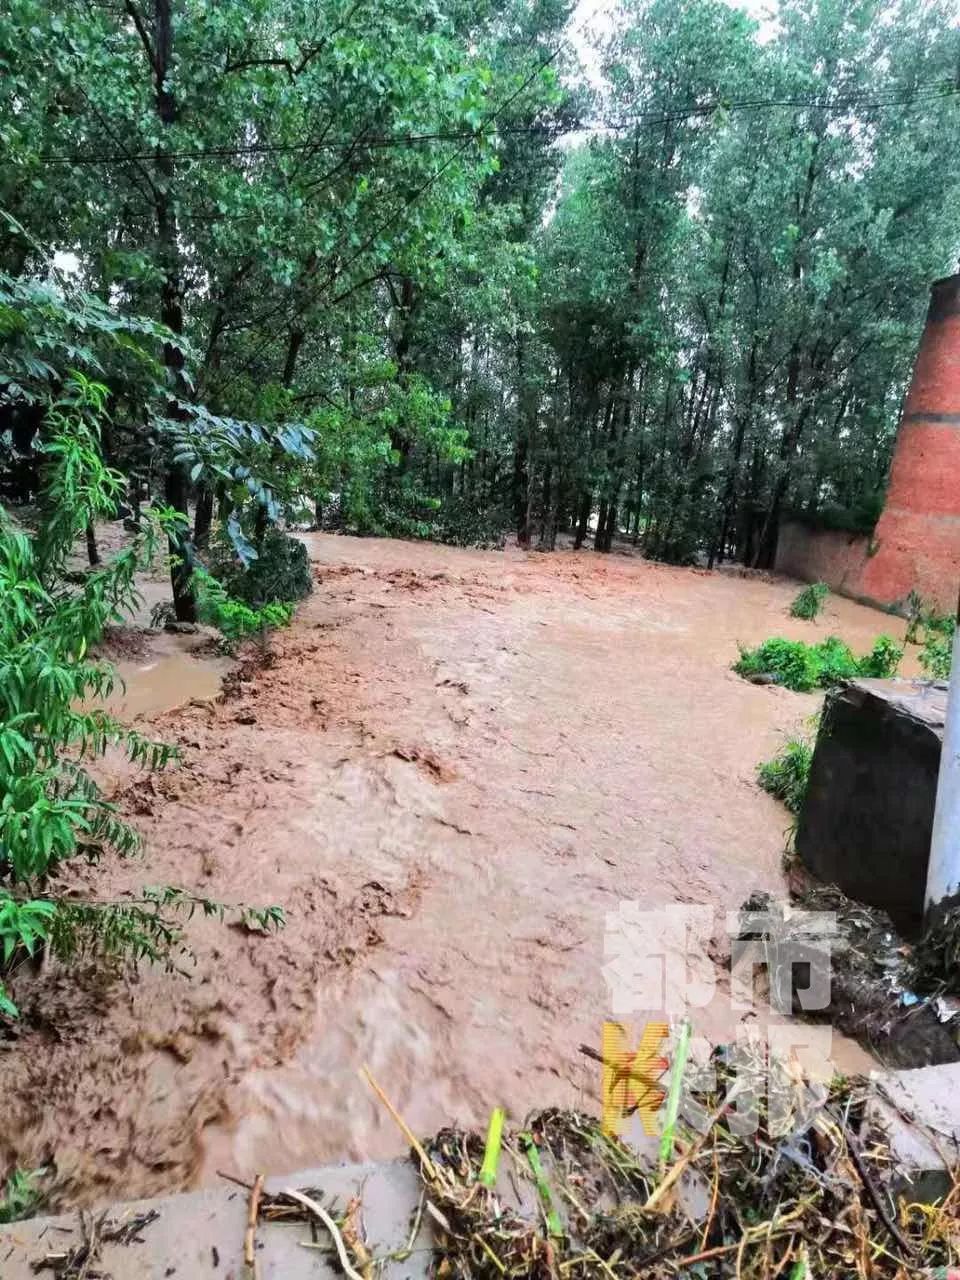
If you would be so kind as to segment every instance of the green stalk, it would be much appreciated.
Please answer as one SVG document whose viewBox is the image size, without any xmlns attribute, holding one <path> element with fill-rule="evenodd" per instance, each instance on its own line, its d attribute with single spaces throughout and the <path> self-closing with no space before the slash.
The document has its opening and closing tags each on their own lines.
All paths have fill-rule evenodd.
<svg viewBox="0 0 960 1280">
<path fill-rule="evenodd" d="M 691 1024 L 687 1019 L 680 1026 L 674 1057 L 666 1108 L 664 1127 L 660 1142 L 659 1157 L 661 1175 L 665 1170 L 668 1162 L 672 1156 L 675 1132 L 678 1115 L 682 1083 L 689 1052 L 691 1033 Z"/>
<path fill-rule="evenodd" d="M 549 1233 L 553 1236 L 560 1236 L 564 1234 L 562 1223 L 555 1208 L 551 1190 L 543 1170 L 539 1155 L 539 1151 L 532 1137 L 528 1132 L 519 1136 L 525 1147 L 527 1156 L 544 1210 Z"/>
<path fill-rule="evenodd" d="M 491 1113 L 488 1128 L 483 1161 L 479 1177 L 481 1182 L 489 1188 L 493 1188 L 496 1183 L 499 1159 L 501 1150 L 502 1135 L 505 1113 L 503 1108 L 497 1107 Z"/>
</svg>

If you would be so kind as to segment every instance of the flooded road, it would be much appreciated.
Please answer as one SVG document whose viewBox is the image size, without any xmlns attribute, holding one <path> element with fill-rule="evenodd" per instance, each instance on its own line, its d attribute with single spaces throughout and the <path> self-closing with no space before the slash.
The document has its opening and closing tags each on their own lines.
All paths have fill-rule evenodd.
<svg viewBox="0 0 960 1280">
<path fill-rule="evenodd" d="M 227 681 L 224 698 L 155 716 L 152 732 L 182 746 L 184 767 L 152 778 L 112 761 L 108 781 L 117 803 L 146 836 L 146 859 L 84 873 L 99 895 L 117 896 L 144 883 L 176 883 L 226 901 L 285 905 L 289 926 L 269 939 L 205 921 L 190 926 L 195 955 L 185 977 L 149 969 L 108 979 L 96 969 L 19 993 L 28 1029 L 0 1055 L 5 1097 L 15 1099 L 0 1139 L 0 1161 L 15 1153 L 23 1166 L 55 1159 L 64 1200 L 83 1203 L 214 1182 L 218 1172 L 285 1172 L 322 1161 L 399 1154 L 403 1143 L 357 1074 L 366 1061 L 414 1129 L 429 1132 L 450 1121 L 478 1124 L 501 1102 L 518 1118 L 535 1105 L 597 1105 L 599 1073 L 578 1047 L 599 1044 L 601 1023 L 613 1014 L 603 952 L 608 915 L 630 900 L 644 913 L 635 942 L 664 953 L 663 910 L 678 903 L 732 910 L 754 889 L 782 891 L 780 860 L 789 815 L 754 785 L 754 766 L 818 706 L 818 698 L 746 683 L 729 671 L 738 647 L 778 634 L 814 639 L 835 631 L 861 651 L 883 630 L 902 635 L 902 621 L 835 599 L 819 624 L 787 617 L 795 585 L 660 566 L 618 556 L 473 552 L 420 544 L 311 535 L 316 587 L 289 630 L 278 635 L 269 667 L 244 666 Z M 696 1033 L 708 1039 L 729 1038 L 746 1015 L 732 1008 L 721 976 L 716 999 L 696 1014 Z M 855 1046 L 839 1046 L 844 1070 L 870 1064 Z"/>
</svg>

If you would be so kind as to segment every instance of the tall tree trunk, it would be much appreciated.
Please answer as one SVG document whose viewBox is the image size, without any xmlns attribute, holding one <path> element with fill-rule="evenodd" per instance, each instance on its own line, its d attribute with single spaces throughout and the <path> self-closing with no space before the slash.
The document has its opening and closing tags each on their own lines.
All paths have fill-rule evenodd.
<svg viewBox="0 0 960 1280">
<path fill-rule="evenodd" d="M 617 495 L 615 494 L 609 505 L 606 518 L 602 551 L 607 552 L 611 551 L 614 538 L 618 530 L 618 506 Z"/>
<path fill-rule="evenodd" d="M 213 489 L 207 482 L 198 487 L 194 519 L 194 531 L 193 538 L 196 546 L 203 547 L 207 545 L 212 524 L 214 504 L 214 496 Z"/>
<path fill-rule="evenodd" d="M 526 386 L 525 339 L 519 332 L 516 336 L 516 353 L 518 396 L 516 433 L 512 490 L 515 526 L 520 547 L 528 547 L 530 542 L 530 450 L 531 434 L 528 411 L 528 390 Z"/>
<path fill-rule="evenodd" d="M 593 549 L 596 551 L 603 551 L 605 534 L 607 524 L 609 504 L 607 498 L 603 497 L 600 501 L 596 528 L 594 536 Z"/>
<path fill-rule="evenodd" d="M 159 255 L 162 273 L 160 296 L 161 320 L 178 339 L 184 334 L 182 278 L 177 222 L 173 194 L 175 175 L 174 161 L 162 141 L 156 153 L 154 195 Z M 155 79 L 155 107 L 161 126 L 161 136 L 173 126 L 177 117 L 176 102 L 168 82 L 173 54 L 172 0 L 154 0 L 153 66 Z M 171 579 L 176 619 L 186 622 L 196 622 L 196 603 L 191 584 L 193 547 L 185 527 L 170 537 Z M 162 355 L 172 393 L 167 414 L 175 421 L 183 421 L 186 417 L 180 403 L 187 399 L 188 389 L 184 374 L 184 355 L 180 345 L 165 342 Z M 168 462 L 164 490 L 167 504 L 186 517 L 189 483 L 185 467 L 171 458 Z"/>
<path fill-rule="evenodd" d="M 404 276 L 401 283 L 400 294 L 397 294 L 392 281 L 387 279 L 394 302 L 396 318 L 396 335 L 394 343 L 394 352 L 397 369 L 397 379 L 402 382 L 412 370 L 411 347 L 413 332 L 413 315 L 417 298 L 414 280 L 409 276 Z M 395 475 L 400 478 L 407 470 L 412 449 L 412 440 L 403 428 L 402 422 L 390 428 L 391 447 L 399 455 Z"/>
<path fill-rule="evenodd" d="M 574 544 L 574 549 L 579 551 L 582 547 L 587 533 L 589 518 L 593 503 L 593 495 L 592 490 L 583 492 L 580 500 Z"/>
<path fill-rule="evenodd" d="M 89 565 L 92 567 L 100 566 L 101 560 L 96 542 L 95 531 L 92 523 L 88 523 L 85 532 L 86 546 Z"/>
</svg>

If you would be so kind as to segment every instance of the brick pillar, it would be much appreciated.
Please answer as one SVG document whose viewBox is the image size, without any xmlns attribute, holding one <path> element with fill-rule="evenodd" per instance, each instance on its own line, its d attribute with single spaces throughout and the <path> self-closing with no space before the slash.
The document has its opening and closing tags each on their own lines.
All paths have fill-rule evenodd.
<svg viewBox="0 0 960 1280">
<path fill-rule="evenodd" d="M 960 273 L 936 282 L 899 428 L 884 509 L 875 531 L 873 545 L 876 549 L 864 565 L 858 593 L 884 604 L 899 604 L 913 589 L 948 612 L 955 608 L 960 580 Z"/>
</svg>

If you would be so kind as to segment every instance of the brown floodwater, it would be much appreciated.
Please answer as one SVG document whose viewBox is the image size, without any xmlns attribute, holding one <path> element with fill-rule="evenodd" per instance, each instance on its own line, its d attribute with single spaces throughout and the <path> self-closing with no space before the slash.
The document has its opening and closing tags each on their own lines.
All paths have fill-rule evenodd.
<svg viewBox="0 0 960 1280">
<path fill-rule="evenodd" d="M 173 653 L 165 656 L 154 657 L 144 662 L 122 661 L 113 664 L 118 678 L 114 691 L 104 704 L 110 712 L 125 722 L 152 717 L 174 710 L 194 700 L 211 700 L 218 697 L 228 664 L 221 659 L 207 659 L 183 653 Z"/>
<path fill-rule="evenodd" d="M 515 1117 L 545 1104 L 597 1106 L 599 1074 L 579 1045 L 599 1046 L 602 1021 L 613 1016 L 603 961 L 608 915 L 633 900 L 643 912 L 637 947 L 663 949 L 662 911 L 677 903 L 733 910 L 755 889 L 783 892 L 780 864 L 789 816 L 754 784 L 755 765 L 818 706 L 819 698 L 746 683 L 729 670 L 738 646 L 778 634 L 812 639 L 834 632 L 862 650 L 883 630 L 902 636 L 903 622 L 838 598 L 816 624 L 787 616 L 796 584 L 661 566 L 618 555 L 475 552 L 421 544 L 310 535 L 317 587 L 288 630 L 276 636 L 269 666 L 242 661 L 219 701 L 207 701 L 214 672 L 137 660 L 124 713 L 152 719 L 151 732 L 180 744 L 183 767 L 149 777 L 112 758 L 103 773 L 110 795 L 146 838 L 143 860 L 106 863 L 77 877 L 78 886 L 115 898 L 144 884 L 176 883 L 225 901 L 284 905 L 288 927 L 270 938 L 207 921 L 193 922 L 182 973 L 105 974 L 99 966 L 17 979 L 24 1026 L 0 1051 L 4 1110 L 0 1162 L 56 1163 L 61 1201 L 78 1204 L 212 1183 L 219 1173 L 284 1172 L 330 1160 L 398 1154 L 404 1142 L 357 1075 L 366 1062 L 415 1130 L 429 1132 L 448 1122 L 482 1123 L 493 1105 L 506 1104 Z M 697 1036 L 728 1039 L 756 1015 L 733 1009 L 722 973 L 716 999 L 694 1016 Z M 867 1054 L 837 1037 L 833 1060 L 847 1072 L 870 1066 Z"/>
</svg>

